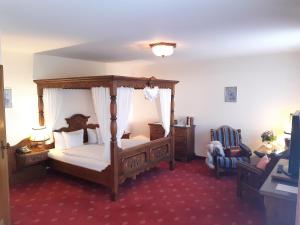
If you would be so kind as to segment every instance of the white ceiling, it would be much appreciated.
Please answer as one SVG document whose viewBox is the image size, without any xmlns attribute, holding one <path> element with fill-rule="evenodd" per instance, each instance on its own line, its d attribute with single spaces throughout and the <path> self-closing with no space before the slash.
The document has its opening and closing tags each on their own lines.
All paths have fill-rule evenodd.
<svg viewBox="0 0 300 225">
<path fill-rule="evenodd" d="M 177 41 L 178 46 L 173 57 L 181 58 L 185 57 L 198 58 L 214 57 L 279 51 L 296 50 L 300 49 L 300 0 L 292 0 L 175 0 L 58 0 L 0 0 L 0 28 L 3 34 L 2 39 L 4 49 L 52 55 L 90 60 L 111 62 L 141 59 L 147 60 L 154 57 L 147 47 L 148 43 L 156 40 L 163 41 Z"/>
</svg>

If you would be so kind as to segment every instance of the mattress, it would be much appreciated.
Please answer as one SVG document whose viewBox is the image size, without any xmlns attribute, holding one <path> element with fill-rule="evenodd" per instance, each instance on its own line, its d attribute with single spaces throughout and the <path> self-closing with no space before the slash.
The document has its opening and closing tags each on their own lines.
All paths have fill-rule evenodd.
<svg viewBox="0 0 300 225">
<path fill-rule="evenodd" d="M 88 144 L 90 145 L 84 145 L 77 147 L 61 150 L 63 149 L 50 149 L 48 155 L 48 157 L 59 161 L 74 165 L 93 170 L 100 172 L 106 168 L 109 164 L 102 159 L 103 157 L 103 152 L 104 146 L 102 145 L 94 145 Z"/>
<path fill-rule="evenodd" d="M 138 136 L 128 139 L 122 139 L 121 142 L 121 148 L 124 149 L 125 149 L 137 146 L 143 144 L 144 144 L 150 141 L 150 139 L 144 136 Z"/>
<path fill-rule="evenodd" d="M 76 147 L 67 149 L 50 149 L 48 155 L 49 158 L 70 164 L 97 171 L 100 172 L 104 170 L 110 163 L 104 161 L 103 158 L 104 149 L 104 145 L 92 144 L 87 144 L 80 146 Z M 138 136 L 131 139 L 122 139 L 121 142 L 122 149 L 125 149 L 129 148 L 146 143 L 150 141 L 149 139 L 143 136 Z"/>
</svg>

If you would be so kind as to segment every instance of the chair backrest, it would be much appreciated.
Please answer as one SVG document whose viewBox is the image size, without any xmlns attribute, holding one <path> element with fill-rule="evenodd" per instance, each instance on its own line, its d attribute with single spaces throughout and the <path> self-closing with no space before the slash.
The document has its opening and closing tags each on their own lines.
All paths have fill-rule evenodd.
<svg viewBox="0 0 300 225">
<path fill-rule="evenodd" d="M 224 148 L 227 149 L 238 147 L 240 147 L 239 146 L 241 142 L 241 130 L 239 129 L 234 129 L 229 126 L 222 126 L 217 129 L 211 129 L 210 133 L 211 137 L 211 141 L 217 141 L 221 142 Z"/>
</svg>

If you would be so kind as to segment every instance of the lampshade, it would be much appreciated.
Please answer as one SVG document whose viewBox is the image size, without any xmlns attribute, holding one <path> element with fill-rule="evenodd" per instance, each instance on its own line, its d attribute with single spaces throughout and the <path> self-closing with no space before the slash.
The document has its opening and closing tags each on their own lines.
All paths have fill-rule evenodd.
<svg viewBox="0 0 300 225">
<path fill-rule="evenodd" d="M 44 142 L 50 139 L 49 135 L 48 135 L 46 127 L 40 127 L 38 128 L 32 128 L 32 133 L 30 137 L 30 140 L 33 142 Z"/>
<path fill-rule="evenodd" d="M 284 129 L 284 133 L 290 135 L 291 134 L 292 126 L 292 118 L 293 114 L 291 112 L 289 119 L 286 123 Z"/>
<path fill-rule="evenodd" d="M 174 51 L 174 48 L 176 48 L 176 43 L 159 42 L 158 43 L 154 43 L 150 44 L 150 46 L 152 49 L 153 54 L 157 56 L 163 57 L 172 55 Z"/>
</svg>

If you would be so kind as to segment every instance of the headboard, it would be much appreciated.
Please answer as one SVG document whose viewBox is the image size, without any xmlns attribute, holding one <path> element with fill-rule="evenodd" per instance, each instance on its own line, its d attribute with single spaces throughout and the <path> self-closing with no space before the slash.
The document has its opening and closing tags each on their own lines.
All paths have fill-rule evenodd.
<svg viewBox="0 0 300 225">
<path fill-rule="evenodd" d="M 68 127 L 63 127 L 57 130 L 54 130 L 54 132 L 70 132 L 82 129 L 84 129 L 84 142 L 85 144 L 88 140 L 87 128 L 94 129 L 99 127 L 99 125 L 97 124 L 87 124 L 87 122 L 90 117 L 91 116 L 87 116 L 80 114 L 76 114 L 68 118 L 65 119 L 68 125 Z"/>
</svg>

